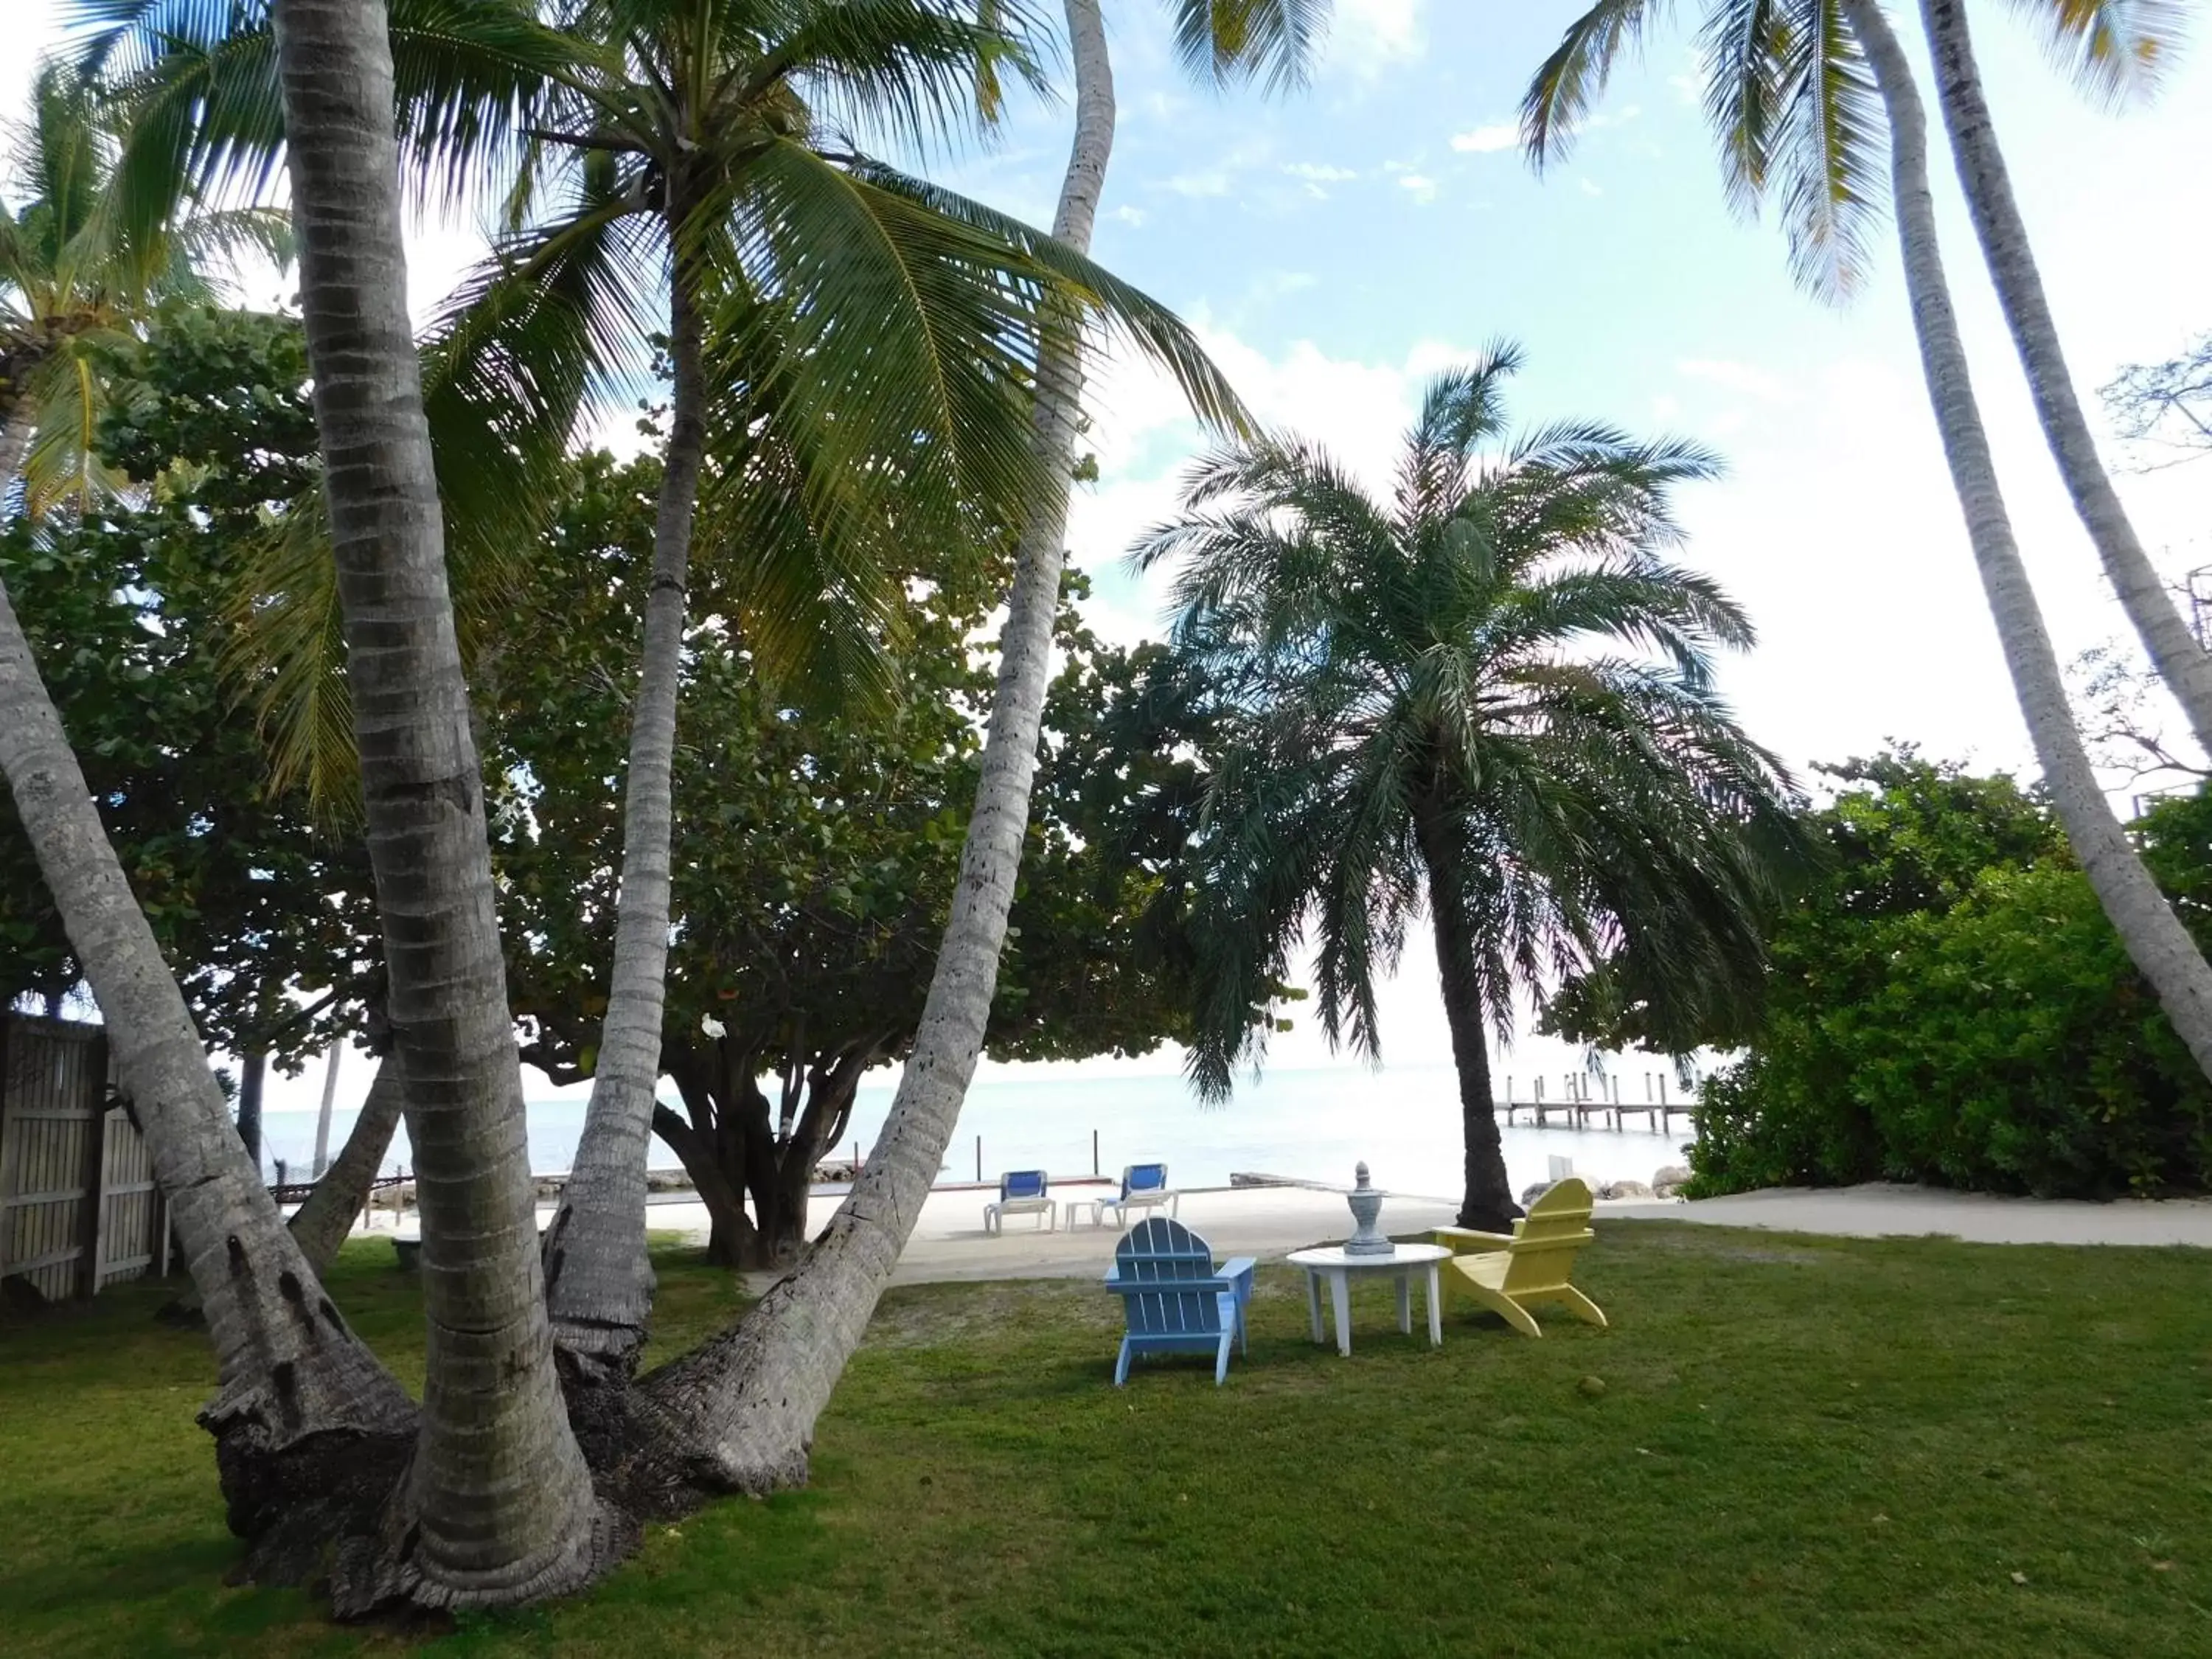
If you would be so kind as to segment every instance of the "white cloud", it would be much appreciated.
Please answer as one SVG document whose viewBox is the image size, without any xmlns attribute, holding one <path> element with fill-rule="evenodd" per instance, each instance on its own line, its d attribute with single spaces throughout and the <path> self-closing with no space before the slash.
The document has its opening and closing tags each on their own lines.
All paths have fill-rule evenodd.
<svg viewBox="0 0 2212 1659">
<path fill-rule="evenodd" d="M 1601 197 L 1604 193 L 1601 186 L 1587 177 L 1582 177 L 1577 180 L 1580 190 L 1584 195 L 1594 198 Z"/>
<path fill-rule="evenodd" d="M 1217 198 L 1226 195 L 1230 188 L 1230 179 L 1226 173 L 1218 168 L 1201 172 L 1176 174 L 1162 181 L 1161 188 L 1193 198 Z"/>
<path fill-rule="evenodd" d="M 1727 359 L 1686 359 L 1676 362 L 1675 371 L 1685 377 L 1741 392 L 1766 403 L 1783 404 L 1793 401 L 1793 393 L 1785 382 L 1754 366 Z"/>
<path fill-rule="evenodd" d="M 1519 144 L 1520 137 L 1517 125 L 1507 122 L 1486 125 L 1453 136 L 1449 142 L 1453 150 L 1462 153 L 1486 154 L 1512 149 Z"/>
<path fill-rule="evenodd" d="M 1109 216 L 1114 220 L 1129 226 L 1133 228 L 1140 228 L 1146 221 L 1146 216 L 1143 210 L 1133 206 L 1124 204 L 1115 208 Z"/>
<path fill-rule="evenodd" d="M 1332 165 L 1304 162 L 1285 164 L 1282 170 L 1286 174 L 1312 183 L 1327 183 L 1348 181 L 1359 177 L 1358 170 Z"/>
<path fill-rule="evenodd" d="M 1417 55 L 1424 44 L 1419 18 L 1422 0 L 1339 0 L 1324 52 L 1328 63 L 1346 68 L 1361 78 L 1371 78 L 1393 63 Z"/>
<path fill-rule="evenodd" d="M 1407 173 L 1399 179 L 1398 183 L 1401 188 L 1413 194 L 1417 202 L 1425 204 L 1434 200 L 1437 193 L 1438 186 L 1434 179 L 1418 173 Z"/>
</svg>

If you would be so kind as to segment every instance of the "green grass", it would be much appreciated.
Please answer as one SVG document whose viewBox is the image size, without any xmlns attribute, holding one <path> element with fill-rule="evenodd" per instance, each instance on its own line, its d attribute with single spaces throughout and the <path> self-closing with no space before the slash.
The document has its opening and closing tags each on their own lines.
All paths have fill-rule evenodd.
<svg viewBox="0 0 2212 1659">
<path fill-rule="evenodd" d="M 152 1286 L 0 1328 L 0 1650 L 9 1655 L 339 1654 L 430 1650 L 457 1655 L 1216 1654 L 2190 1656 L 2212 1654 L 2212 1306 L 2204 1253 L 1828 1241 L 1666 1226 L 1605 1227 L 1583 1279 L 1614 1322 L 1607 1333 L 1559 1323 L 1539 1343 L 1454 1307 L 1442 1351 L 1396 1334 L 1382 1285 L 1356 1300 L 1353 1358 L 1311 1346 L 1296 1276 L 1264 1271 L 1253 1309 L 1253 1348 L 1218 1391 L 1204 1360 L 1156 1361 L 1111 1388 L 1117 1304 L 1085 1282 L 939 1286 L 893 1292 L 820 1426 L 812 1488 L 765 1503 L 727 1502 L 649 1535 L 641 1555 L 583 1600 L 430 1633 L 333 1628 L 305 1595 L 224 1587 L 230 1561 L 207 1443 L 191 1419 L 210 1380 L 202 1341 L 151 1323 Z M 414 1291 L 382 1243 L 351 1248 L 331 1285 L 361 1329 L 404 1371 L 420 1361 Z M 738 1305 L 728 1279 L 676 1252 L 661 1259 L 664 1340 L 694 1341 Z"/>
</svg>

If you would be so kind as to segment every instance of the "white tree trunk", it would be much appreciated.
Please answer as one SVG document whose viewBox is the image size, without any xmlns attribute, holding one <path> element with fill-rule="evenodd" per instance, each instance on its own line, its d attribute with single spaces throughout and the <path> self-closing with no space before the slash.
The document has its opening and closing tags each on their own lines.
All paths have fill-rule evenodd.
<svg viewBox="0 0 2212 1659">
<path fill-rule="evenodd" d="M 544 1250 L 550 1312 L 562 1370 L 569 1387 L 627 1382 L 644 1342 L 653 1284 L 647 1249 L 647 1164 L 660 1062 L 671 906 L 673 763 L 680 691 L 690 549 L 705 442 L 706 388 L 701 319 L 690 283 L 678 270 L 671 285 L 672 423 L 655 525 L 653 558 L 627 768 L 622 868 L 609 995 L 586 1123 Z M 681 211 L 672 205 L 669 232 L 674 240 Z"/>
<path fill-rule="evenodd" d="M 344 1046 L 343 1039 L 340 1039 L 331 1045 L 325 1061 L 325 1074 L 319 1104 L 310 1178 L 320 1182 L 329 1168 L 329 1145 L 334 1110 L 334 1104 Z"/>
<path fill-rule="evenodd" d="M 388 1016 L 401 1060 L 422 1219 L 427 1378 L 420 1445 L 390 1509 L 378 1583 L 359 1593 L 447 1606 L 518 1603 L 580 1584 L 599 1559 L 592 1481 L 569 1426 L 552 1362 L 528 1165 L 520 1072 L 495 909 L 481 776 L 454 631 L 435 480 L 406 299 L 388 22 L 381 0 L 277 0 L 274 11 L 305 329 L 344 629 L 366 817 L 388 970 Z"/>
<path fill-rule="evenodd" d="M 291 1233 L 318 1273 L 326 1269 L 351 1230 L 354 1218 L 360 1215 L 404 1111 L 404 1091 L 401 1066 L 395 1054 L 381 1058 L 354 1127 L 334 1163 L 331 1164 L 288 1224 Z"/>
<path fill-rule="evenodd" d="M 1022 531 L 989 732 L 952 908 L 915 1043 L 884 1129 L 853 1190 L 802 1262 L 736 1327 L 644 1381 L 647 1405 L 675 1430 L 692 1480 L 721 1488 L 757 1492 L 805 1480 L 812 1427 L 865 1329 L 942 1162 L 984 1040 L 1028 816 L 1062 568 L 1067 495 L 1082 392 L 1081 343 L 1072 327 L 1048 332 L 1040 366 L 1034 436 L 1046 477 Z M 1066 0 L 1076 87 L 1076 132 L 1053 230 L 1059 240 L 1087 252 L 1114 137 L 1115 109 L 1111 70 L 1097 0 Z"/>
<path fill-rule="evenodd" d="M 1890 118 L 1893 192 L 1907 288 L 1929 396 L 1980 575 L 2025 720 L 2054 804 L 2077 858 L 2123 943 L 2201 1067 L 2212 1077 L 2212 971 L 2128 841 L 2095 778 L 2068 706 L 2057 659 L 2016 545 L 1978 410 L 1942 266 L 1929 174 L 1925 116 L 1911 67 L 1877 0 L 1844 0 L 1845 13 L 1864 48 Z"/>
<path fill-rule="evenodd" d="M 1979 81 L 1963 0 L 1923 0 L 1922 9 L 1942 112 L 1972 222 L 2027 375 L 2043 429 L 2081 521 L 2087 529 L 2109 579 L 2159 675 L 2183 708 L 2200 749 L 2212 756 L 2212 656 L 2201 647 L 2145 550 L 2100 457 L 2066 363 L 2056 324 Z"/>
</svg>

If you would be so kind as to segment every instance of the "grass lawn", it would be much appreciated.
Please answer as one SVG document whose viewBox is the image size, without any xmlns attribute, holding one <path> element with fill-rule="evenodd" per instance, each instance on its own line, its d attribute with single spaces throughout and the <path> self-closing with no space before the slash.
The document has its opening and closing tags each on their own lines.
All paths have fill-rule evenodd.
<svg viewBox="0 0 2212 1659">
<path fill-rule="evenodd" d="M 346 1654 L 429 1649 L 456 1655 L 1204 1654 L 2191 1656 L 2212 1654 L 2212 1267 L 2205 1253 L 1819 1240 L 1642 1224 L 1605 1226 L 1583 1279 L 1614 1323 L 1606 1333 L 1559 1322 L 1538 1342 L 1452 1306 L 1441 1352 L 1396 1334 L 1384 1285 L 1356 1297 L 1353 1358 L 1310 1346 L 1297 1276 L 1264 1269 L 1253 1309 L 1253 1348 L 1218 1391 L 1199 1358 L 1142 1364 L 1124 1391 L 1109 1386 L 1119 1306 L 1086 1282 L 933 1286 L 892 1292 L 820 1427 L 812 1489 L 764 1503 L 729 1501 L 650 1536 L 641 1555 L 582 1601 L 428 1633 L 333 1628 L 305 1595 L 224 1588 L 230 1559 L 208 1443 L 191 1420 L 212 1375 L 201 1340 L 153 1324 L 154 1286 L 0 1328 L 0 1654 Z M 331 1287 L 362 1332 L 405 1374 L 420 1363 L 416 1299 L 384 1242 L 351 1246 Z M 682 1252 L 662 1257 L 661 1344 L 695 1341 L 738 1304 L 730 1280 Z"/>
</svg>

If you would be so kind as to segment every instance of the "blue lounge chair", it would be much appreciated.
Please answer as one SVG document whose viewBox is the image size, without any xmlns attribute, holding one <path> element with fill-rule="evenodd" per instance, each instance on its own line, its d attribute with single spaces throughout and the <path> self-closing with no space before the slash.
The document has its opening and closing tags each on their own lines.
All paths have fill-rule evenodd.
<svg viewBox="0 0 2212 1659">
<path fill-rule="evenodd" d="M 1002 1233 L 1005 1216 L 1030 1212 L 1040 1216 L 1039 1231 L 1049 1227 L 1056 1231 L 1057 1218 L 1054 1200 L 1048 1196 L 1048 1177 L 1043 1170 L 1008 1171 L 1002 1175 L 997 1202 L 987 1204 L 983 1212 L 986 1233 Z"/>
<path fill-rule="evenodd" d="M 1225 1379 L 1232 1338 L 1243 1347 L 1246 1341 L 1245 1310 L 1251 1296 L 1255 1264 L 1251 1258 L 1234 1258 L 1216 1269 L 1208 1244 L 1177 1220 L 1150 1216 L 1125 1235 L 1117 1244 L 1115 1263 L 1103 1282 L 1123 1298 L 1127 1328 L 1115 1366 L 1115 1384 L 1123 1386 L 1133 1357 L 1143 1352 L 1213 1352 L 1217 1386 Z"/>
<path fill-rule="evenodd" d="M 1116 1224 L 1127 1226 L 1132 1211 L 1148 1212 L 1164 1205 L 1174 1217 L 1179 1206 L 1179 1194 L 1168 1186 L 1168 1169 L 1164 1162 L 1127 1165 L 1123 1170 L 1119 1195 L 1095 1201 L 1096 1218 L 1103 1224 L 1107 1212 L 1112 1210 Z"/>
</svg>

